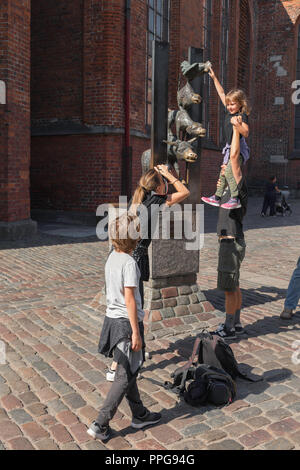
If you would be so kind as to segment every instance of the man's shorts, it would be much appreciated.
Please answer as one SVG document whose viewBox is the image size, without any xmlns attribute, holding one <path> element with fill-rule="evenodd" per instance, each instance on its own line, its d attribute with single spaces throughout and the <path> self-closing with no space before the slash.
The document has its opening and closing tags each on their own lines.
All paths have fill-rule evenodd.
<svg viewBox="0 0 300 470">
<path fill-rule="evenodd" d="M 220 239 L 219 242 L 219 249 L 218 272 L 218 281 L 217 286 L 219 290 L 234 292 L 239 285 L 240 267 L 243 260 L 245 256 L 246 245 L 244 239 Z"/>
</svg>

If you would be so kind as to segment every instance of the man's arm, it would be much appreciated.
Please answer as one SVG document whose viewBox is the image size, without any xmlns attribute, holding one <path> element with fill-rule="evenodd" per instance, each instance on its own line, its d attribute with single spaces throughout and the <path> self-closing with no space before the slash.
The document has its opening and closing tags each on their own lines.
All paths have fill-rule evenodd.
<svg viewBox="0 0 300 470">
<path fill-rule="evenodd" d="M 242 178 L 242 174 L 241 169 L 239 164 L 240 148 L 240 135 L 236 127 L 234 125 L 233 128 L 233 134 L 231 146 L 230 157 L 233 175 L 238 186 Z"/>
</svg>

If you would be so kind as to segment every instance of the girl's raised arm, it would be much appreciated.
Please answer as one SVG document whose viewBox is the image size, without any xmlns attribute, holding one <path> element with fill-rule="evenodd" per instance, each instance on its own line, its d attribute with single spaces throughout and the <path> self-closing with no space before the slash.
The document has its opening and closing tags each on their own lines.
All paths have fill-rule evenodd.
<svg viewBox="0 0 300 470">
<path fill-rule="evenodd" d="M 213 79 L 215 87 L 220 98 L 225 107 L 226 107 L 225 93 L 223 88 L 215 74 L 212 68 L 210 68 L 209 74 L 212 79 Z"/>
</svg>

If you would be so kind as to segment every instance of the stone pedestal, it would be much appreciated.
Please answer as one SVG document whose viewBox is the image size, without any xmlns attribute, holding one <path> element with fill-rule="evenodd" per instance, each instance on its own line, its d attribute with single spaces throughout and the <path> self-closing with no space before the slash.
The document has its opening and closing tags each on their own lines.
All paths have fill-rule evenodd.
<svg viewBox="0 0 300 470">
<path fill-rule="evenodd" d="M 147 339 L 151 339 L 171 334 L 178 334 L 192 329 L 206 327 L 205 322 L 214 316 L 210 313 L 214 309 L 207 300 L 197 284 L 197 274 L 199 270 L 199 261 L 200 249 L 191 250 L 187 249 L 189 241 L 185 239 L 173 239 L 165 240 L 161 239 L 152 241 L 149 250 L 150 272 L 150 280 L 144 284 L 144 302 L 146 335 Z"/>
</svg>

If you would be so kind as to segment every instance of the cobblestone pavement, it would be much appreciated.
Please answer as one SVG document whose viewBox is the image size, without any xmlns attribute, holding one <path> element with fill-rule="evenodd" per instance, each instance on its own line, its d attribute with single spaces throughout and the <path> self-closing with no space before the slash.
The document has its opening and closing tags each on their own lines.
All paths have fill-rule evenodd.
<svg viewBox="0 0 300 470">
<path fill-rule="evenodd" d="M 234 403 L 224 408 L 203 407 L 194 408 L 178 400 L 176 396 L 161 387 L 162 381 L 170 379 L 170 373 L 188 357 L 196 327 L 192 324 L 187 325 L 184 332 L 174 329 L 174 335 L 150 341 L 148 347 L 153 357 L 145 363 L 139 385 L 145 405 L 155 411 L 162 411 L 163 417 L 161 424 L 144 430 L 134 431 L 130 428 L 130 415 L 127 403 L 123 401 L 112 423 L 114 437 L 106 444 L 91 440 L 86 432 L 87 426 L 96 415 L 111 385 L 105 381 L 105 369 L 110 362 L 97 354 L 97 345 L 103 314 L 94 300 L 103 285 L 103 269 L 108 247 L 107 242 L 99 242 L 96 238 L 74 239 L 39 233 L 33 241 L 1 243 L 0 262 L 0 338 L 6 345 L 6 363 L 0 366 L 0 449 L 190 449 L 300 449 L 300 365 L 292 362 L 292 355 L 298 352 L 292 347 L 295 340 L 300 340 L 300 309 L 291 321 L 283 321 L 279 319 L 288 283 L 300 252 L 300 200 L 290 201 L 294 211 L 292 217 L 260 219 L 259 214 L 261 200 L 251 199 L 246 224 L 247 255 L 241 271 L 241 287 L 244 294 L 242 320 L 249 334 L 230 343 L 239 362 L 247 364 L 250 371 L 263 375 L 264 380 L 255 384 L 238 380 L 238 396 Z M 216 290 L 216 262 L 217 246 L 215 228 L 217 211 L 209 206 L 206 210 L 206 228 L 205 245 L 200 255 L 201 267 L 198 281 L 209 302 L 214 305 L 205 324 L 214 327 L 223 317 L 223 295 Z"/>
</svg>

